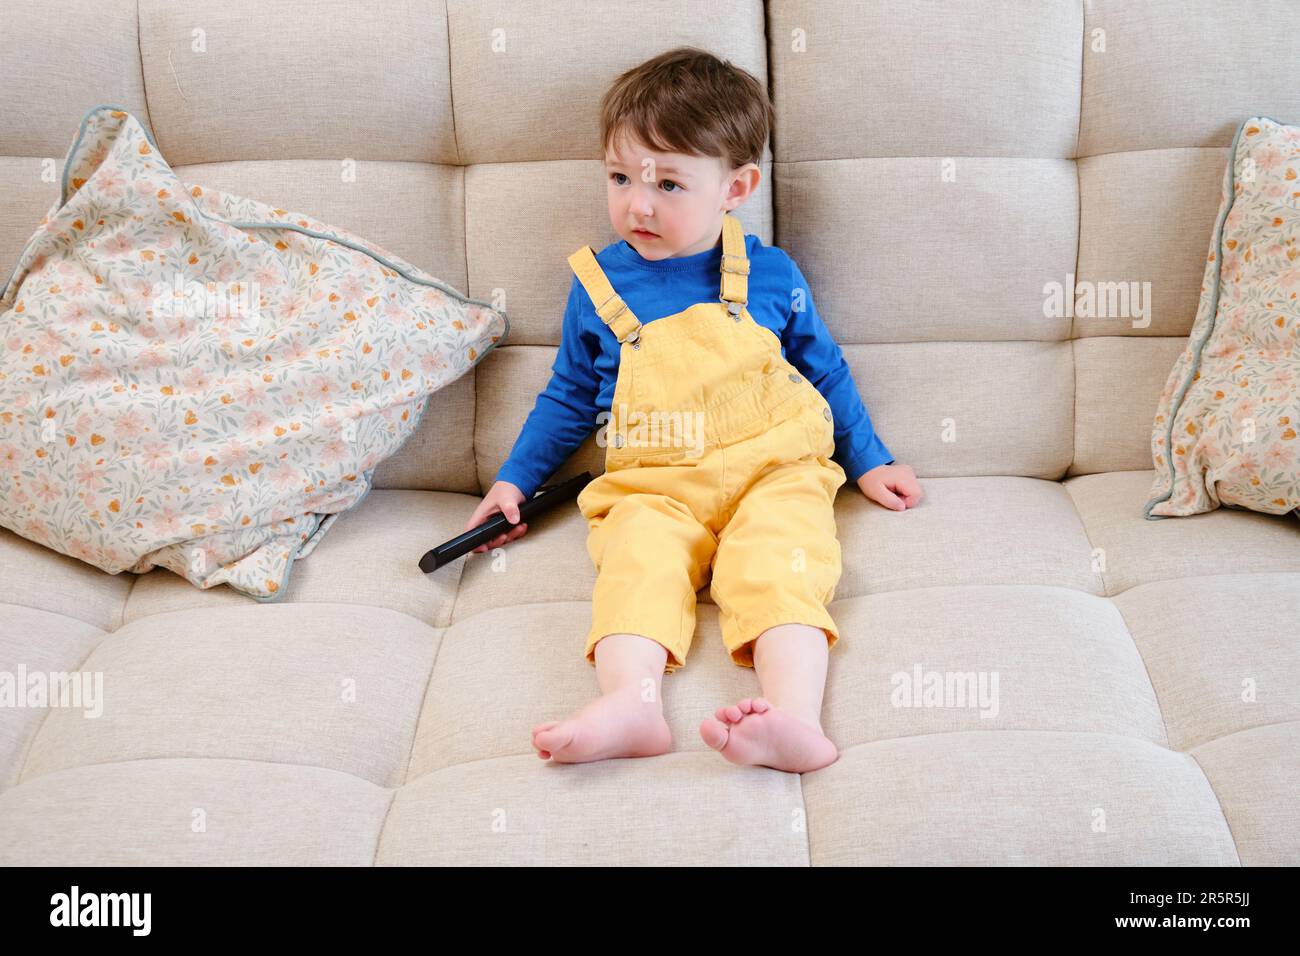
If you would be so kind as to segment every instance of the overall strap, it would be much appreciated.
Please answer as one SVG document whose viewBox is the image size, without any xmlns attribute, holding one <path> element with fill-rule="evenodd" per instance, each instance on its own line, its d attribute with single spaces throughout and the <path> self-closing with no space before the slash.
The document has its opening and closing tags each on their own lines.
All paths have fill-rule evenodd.
<svg viewBox="0 0 1300 956">
<path fill-rule="evenodd" d="M 637 341 L 642 324 L 632 311 L 615 291 L 600 266 L 590 245 L 585 245 L 568 257 L 568 262 L 591 299 L 602 321 L 611 328 L 620 343 Z"/>
<path fill-rule="evenodd" d="M 722 301 L 728 303 L 728 310 L 734 315 L 738 315 L 747 303 L 747 278 L 750 268 L 746 253 L 744 231 L 739 219 L 727 212 L 723 220 L 723 251 L 720 263 L 720 271 L 722 275 L 720 297 Z"/>
</svg>

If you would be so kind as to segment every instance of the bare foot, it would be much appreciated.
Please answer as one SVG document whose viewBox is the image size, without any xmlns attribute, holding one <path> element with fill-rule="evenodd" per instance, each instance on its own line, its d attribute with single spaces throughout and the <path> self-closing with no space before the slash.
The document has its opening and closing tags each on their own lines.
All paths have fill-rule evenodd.
<svg viewBox="0 0 1300 956">
<path fill-rule="evenodd" d="M 818 726 L 773 707 L 766 698 L 743 699 L 736 705 L 719 708 L 716 714 L 717 719 L 707 718 L 700 724 L 700 734 L 707 744 L 735 764 L 765 766 L 789 772 L 805 772 L 820 769 L 835 762 L 839 752 Z"/>
<path fill-rule="evenodd" d="M 532 727 L 532 741 L 540 758 L 565 763 L 585 762 L 618 757 L 636 757 L 658 755 L 671 750 L 671 734 L 660 705 L 643 701 L 638 685 L 630 686 L 602 695 L 565 720 L 541 723 Z"/>
</svg>

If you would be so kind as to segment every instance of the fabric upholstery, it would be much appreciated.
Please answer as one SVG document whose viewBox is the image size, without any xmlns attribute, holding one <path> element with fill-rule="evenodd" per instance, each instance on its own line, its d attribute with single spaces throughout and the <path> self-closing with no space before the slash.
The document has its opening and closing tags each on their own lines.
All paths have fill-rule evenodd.
<svg viewBox="0 0 1300 956">
<path fill-rule="evenodd" d="M 1154 474 L 1148 438 L 1159 392 L 1192 327 L 1222 169 L 1236 124 L 1251 114 L 1300 119 L 1300 34 L 1291 2 L 1260 3 L 1267 30 L 1214 0 L 1058 0 L 904 4 L 875 0 L 665 0 L 649 18 L 639 0 L 537 6 L 527 0 L 417 0 L 380 14 L 337 0 L 313 7 L 235 0 L 205 19 L 206 53 L 193 53 L 192 17 L 166 0 L 78 0 L 78 15 L 51 18 L 38 0 L 11 0 L 0 63 L 0 259 L 16 257 L 32 210 L 50 206 L 40 158 L 60 155 L 74 119 L 102 95 L 145 112 L 183 180 L 280 200 L 356 231 L 510 313 L 512 335 L 459 383 L 436 394 L 418 436 L 397 454 L 374 491 L 298 567 L 282 603 L 265 607 L 223 588 L 202 594 L 171 574 L 116 578 L 0 533 L 0 669 L 82 667 L 104 673 L 105 714 L 0 712 L 0 863 L 589 864 L 1095 864 L 1300 864 L 1300 521 L 1234 510 L 1156 522 L 1140 513 Z M 836 764 L 804 776 L 732 765 L 707 748 L 696 728 L 717 706 L 757 693 L 755 673 L 728 660 L 706 588 L 700 594 L 692 660 L 663 684 L 674 750 L 660 757 L 560 766 L 536 758 L 528 729 L 573 712 L 598 691 L 582 652 L 594 580 L 577 509 L 561 509 L 496 554 L 473 555 L 425 578 L 414 566 L 423 550 L 458 533 L 502 462 L 554 359 L 573 249 L 612 241 L 599 173 L 598 97 L 619 71 L 684 42 L 730 57 L 768 82 L 778 114 L 761 190 L 738 212 L 744 224 L 799 262 L 888 447 L 920 476 L 927 496 L 915 511 L 891 513 L 846 487 L 835 505 L 845 571 L 831 607 L 843 636 L 831 656 L 822 722 L 841 752 Z M 1045 284 L 1149 280 L 1152 322 L 1043 315 Z M 998 677 L 998 708 L 895 706 L 890 693 L 916 672 Z M 594 437 L 556 475 L 602 468 Z M 356 183 L 337 180 L 342 158 L 356 159 Z M 40 83 L 19 65 L 43 61 Z"/>
</svg>

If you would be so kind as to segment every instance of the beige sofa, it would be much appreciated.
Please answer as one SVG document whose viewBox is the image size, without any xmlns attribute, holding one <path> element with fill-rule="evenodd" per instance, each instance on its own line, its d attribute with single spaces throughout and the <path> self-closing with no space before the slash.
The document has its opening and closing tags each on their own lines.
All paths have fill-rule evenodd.
<svg viewBox="0 0 1300 956">
<path fill-rule="evenodd" d="M 0 256 L 6 272 L 57 193 L 53 176 L 86 109 L 113 102 L 141 117 L 182 178 L 309 213 L 363 235 L 480 299 L 504 293 L 511 335 L 471 373 L 437 395 L 418 435 L 376 472 L 376 489 L 295 568 L 284 600 L 265 606 L 225 588 L 203 593 L 171 573 L 110 576 L 0 530 L 0 670 L 102 674 L 102 715 L 66 707 L 0 709 L 0 864 L 1298 864 L 1300 856 L 1300 521 L 1235 510 L 1154 522 L 1141 516 L 1153 476 L 1149 440 L 1156 398 L 1192 324 L 1228 146 L 1238 122 L 1254 113 L 1300 123 L 1300 4 L 1252 4 L 1263 22 L 1211 0 L 987 0 L 977 3 L 793 0 L 353 3 L 4 0 L 0 50 Z M 582 652 L 594 575 L 576 507 L 551 514 L 498 554 L 473 555 L 426 577 L 415 566 L 424 550 L 460 532 L 550 374 L 574 248 L 612 242 L 599 166 L 597 100 L 618 71 L 681 42 L 712 48 L 769 82 L 778 115 L 760 192 L 739 217 L 801 264 L 885 442 L 920 475 L 927 497 L 914 512 L 889 513 L 847 485 L 836 504 L 845 570 L 832 609 L 845 635 L 831 656 L 823 722 L 842 752 L 833 766 L 803 776 L 729 765 L 697 736 L 701 717 L 758 689 L 754 672 L 729 663 L 706 587 L 688 666 L 664 683 L 675 750 L 660 757 L 557 766 L 534 755 L 529 727 L 570 713 L 598 690 Z M 1150 282 L 1151 318 L 1044 317 L 1045 284 Z M 995 695 L 904 700 L 901 692 L 967 676 Z M 603 467 L 592 437 L 557 476 Z"/>
</svg>

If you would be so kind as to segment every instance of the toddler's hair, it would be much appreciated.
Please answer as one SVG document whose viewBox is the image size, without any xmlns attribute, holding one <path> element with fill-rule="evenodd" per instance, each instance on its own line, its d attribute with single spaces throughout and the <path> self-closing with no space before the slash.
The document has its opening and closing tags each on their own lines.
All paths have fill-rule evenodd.
<svg viewBox="0 0 1300 956">
<path fill-rule="evenodd" d="M 689 45 L 668 50 L 621 74 L 606 92 L 601 102 L 601 143 L 608 152 L 614 140 L 630 133 L 656 151 L 718 157 L 735 169 L 748 163 L 759 164 L 774 120 L 774 110 L 764 86 L 749 72 L 704 50 Z"/>
</svg>

